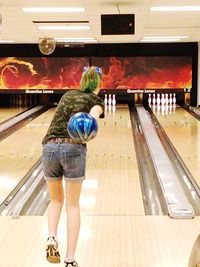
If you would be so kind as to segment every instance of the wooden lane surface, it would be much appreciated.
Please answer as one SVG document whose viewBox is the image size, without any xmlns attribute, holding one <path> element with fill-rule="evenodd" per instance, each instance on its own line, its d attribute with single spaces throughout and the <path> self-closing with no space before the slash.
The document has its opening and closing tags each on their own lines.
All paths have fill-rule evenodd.
<svg viewBox="0 0 200 267">
<path fill-rule="evenodd" d="M 175 114 L 169 114 L 168 116 L 156 115 L 161 125 L 164 129 L 173 144 L 183 160 L 193 176 L 200 187 L 200 163 L 199 165 L 200 159 L 200 122 L 185 110 L 177 106 Z"/>
<path fill-rule="evenodd" d="M 137 209 L 129 205 L 130 200 L 128 194 L 133 195 L 140 191 L 138 181 L 135 185 L 132 181 L 134 181 L 132 174 L 132 165 L 123 165 L 128 163 L 127 157 L 131 156 L 131 161 L 136 162 L 134 152 L 132 155 L 132 141 L 129 140 L 131 131 L 129 121 L 124 120 L 128 116 L 127 109 L 119 109 L 116 115 L 116 121 L 110 116 L 100 122 L 102 126 L 97 137 L 90 144 L 88 148 L 88 166 L 87 175 L 89 182 L 83 189 L 82 195 L 86 197 L 95 196 L 96 200 L 94 207 L 89 209 L 82 205 L 81 228 L 77 249 L 76 258 L 80 266 L 95 267 L 109 266 L 144 267 L 187 267 L 190 251 L 197 235 L 200 233 L 200 217 L 196 217 L 192 220 L 174 220 L 166 216 L 157 216 L 131 215 L 137 211 Z M 45 243 L 47 235 L 47 215 L 43 216 L 23 216 L 18 219 L 13 219 L 9 217 L 0 217 L 0 241 L 1 265 L 8 267 L 21 267 L 50 266 L 45 257 Z M 62 213 L 58 231 L 59 243 L 62 260 L 57 266 L 63 266 L 63 262 L 66 248 L 66 215 Z M 126 169 L 131 173 L 130 180 Z M 113 145 L 118 141 L 118 147 Z M 117 130 L 117 126 L 118 121 L 120 126 Z M 138 199 L 130 199 L 134 202 Z M 124 177 L 126 182 L 127 183 L 123 183 Z M 124 207 L 124 215 L 122 212 Z"/>
<path fill-rule="evenodd" d="M 105 216 L 95 215 L 97 216 L 82 215 L 82 224 L 77 249 L 76 256 L 79 266 L 96 267 L 109 266 L 144 267 L 187 267 L 190 251 L 197 235 L 200 231 L 200 218 L 198 217 L 192 220 L 173 220 L 166 216 Z M 1 249 L 1 266 L 12 267 L 21 267 L 50 266 L 45 257 L 45 242 L 47 234 L 47 216 L 28 216 L 17 219 L 6 217 L 0 217 L 0 226 L 3 230 L 0 235 Z M 56 266 L 64 266 L 63 262 L 65 254 L 66 244 L 66 218 L 62 214 L 60 222 L 58 236 L 60 244 L 59 244 L 62 262 Z"/>
<path fill-rule="evenodd" d="M 83 188 L 80 201 L 81 209 L 81 213 L 92 214 L 116 214 L 143 215 L 144 211 L 138 171 L 138 167 L 136 157 L 129 113 L 127 105 L 124 107 L 117 107 L 116 114 L 106 114 L 106 119 L 99 119 L 99 130 L 96 137 L 88 143 L 88 150 L 86 179 L 83 184 Z"/>
<path fill-rule="evenodd" d="M 6 120 L 14 116 L 15 116 L 20 113 L 26 110 L 28 108 L 0 108 L 0 123 L 1 123 Z"/>
<path fill-rule="evenodd" d="M 83 204 L 85 199 L 94 197 L 94 207 L 87 206 L 87 200 L 83 212 L 87 212 L 109 214 L 132 214 L 143 215 L 144 213 L 139 177 L 138 168 L 135 151 L 130 119 L 129 111 L 127 106 L 117 106 L 116 114 L 111 114 L 107 113 L 105 119 L 99 121 L 99 133 L 95 139 L 88 143 L 88 148 L 87 171 L 86 176 L 88 180 L 86 182 L 91 182 L 96 181 L 98 187 L 95 189 L 87 188 L 87 183 L 84 186 L 82 196 Z"/>
<path fill-rule="evenodd" d="M 0 142 L 0 204 L 15 187 L 23 177 L 29 170 L 38 159 L 41 155 L 42 146 L 41 142 L 46 132 L 54 112 L 54 108 L 41 115 Z"/>
</svg>

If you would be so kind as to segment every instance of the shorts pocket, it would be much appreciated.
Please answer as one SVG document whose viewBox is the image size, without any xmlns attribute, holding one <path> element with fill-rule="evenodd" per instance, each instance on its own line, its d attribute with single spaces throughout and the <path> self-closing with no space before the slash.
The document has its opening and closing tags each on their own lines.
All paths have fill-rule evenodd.
<svg viewBox="0 0 200 267">
<path fill-rule="evenodd" d="M 45 161 L 52 161 L 56 160 L 56 153 L 53 151 L 46 151 L 44 150 L 42 154 L 42 160 Z"/>
</svg>

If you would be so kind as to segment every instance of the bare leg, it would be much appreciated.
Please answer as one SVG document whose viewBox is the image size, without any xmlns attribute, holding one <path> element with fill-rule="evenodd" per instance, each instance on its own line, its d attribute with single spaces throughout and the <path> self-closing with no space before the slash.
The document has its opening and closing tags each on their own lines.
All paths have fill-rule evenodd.
<svg viewBox="0 0 200 267">
<path fill-rule="evenodd" d="M 69 259 L 74 259 L 74 256 L 80 229 L 80 211 L 79 202 L 80 194 L 82 186 L 82 181 L 80 182 L 67 182 L 66 185 L 66 199 L 67 219 L 67 247 L 66 258 Z"/>
<path fill-rule="evenodd" d="M 50 204 L 48 208 L 48 222 L 49 236 L 57 236 L 57 229 L 60 216 L 62 209 L 64 198 L 64 194 L 63 189 L 62 180 L 48 180 L 47 183 L 50 195 L 50 200 L 51 198 Z"/>
</svg>

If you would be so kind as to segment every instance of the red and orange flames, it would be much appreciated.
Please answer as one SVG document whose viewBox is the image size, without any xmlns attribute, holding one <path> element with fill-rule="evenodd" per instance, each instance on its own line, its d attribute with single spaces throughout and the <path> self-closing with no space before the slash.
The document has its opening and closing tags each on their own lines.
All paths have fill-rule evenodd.
<svg viewBox="0 0 200 267">
<path fill-rule="evenodd" d="M 107 89 L 134 89 L 179 88 L 192 88 L 192 61 L 191 57 L 120 57 L 104 57 L 102 58 L 92 57 L 92 65 L 100 66 L 104 71 L 102 88 Z M 47 58 L 43 57 L 39 58 L 21 58 L 9 57 L 0 59 L 0 89 L 75 89 L 79 88 L 79 83 L 84 66 L 89 66 L 89 58 L 84 57 L 70 58 Z"/>
<path fill-rule="evenodd" d="M 93 61 L 94 65 L 101 66 L 104 74 L 103 79 L 103 89 L 126 89 L 128 88 L 133 89 L 158 89 L 167 88 L 172 89 L 172 88 L 176 89 L 191 88 L 192 86 L 192 61 L 191 57 L 146 57 L 118 58 L 113 57 L 109 58 L 94 58 Z"/>
<path fill-rule="evenodd" d="M 89 62 L 87 58 L 21 58 L 10 57 L 6 58 L 2 58 L 0 61 L 0 89 L 70 89 L 74 89 L 79 88 L 79 84 L 83 69 L 84 66 L 88 66 Z"/>
</svg>

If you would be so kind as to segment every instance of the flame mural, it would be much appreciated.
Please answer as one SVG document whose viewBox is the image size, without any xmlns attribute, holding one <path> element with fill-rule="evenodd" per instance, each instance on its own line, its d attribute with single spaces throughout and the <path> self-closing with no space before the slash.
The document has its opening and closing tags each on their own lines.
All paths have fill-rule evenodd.
<svg viewBox="0 0 200 267">
<path fill-rule="evenodd" d="M 135 89 L 163 89 L 161 88 L 170 89 L 175 89 L 192 88 L 192 57 L 175 57 L 163 56 L 161 57 L 100 57 L 92 57 L 92 64 L 101 67 L 103 71 L 103 83 L 102 88 L 107 89 L 128 89 L 126 88 Z"/>
<path fill-rule="evenodd" d="M 168 88 L 173 89 L 192 88 L 192 57 L 174 57 L 164 56 L 162 57 L 92 57 L 92 64 L 101 67 L 103 71 L 103 83 L 102 88 L 107 89 L 155 89 Z M 75 89 L 79 88 L 79 83 L 84 66 L 89 66 L 89 58 L 85 57 L 28 57 L 24 58 L 8 57 L 6 58 L 0 58 L 0 89 Z"/>
<path fill-rule="evenodd" d="M 72 58 L 63 57 L 59 58 L 49 58 L 45 57 L 33 58 L 22 58 L 8 57 L 6 58 L 0 58 L 0 89 L 70 89 L 74 89 L 79 88 L 79 83 L 82 73 L 83 67 L 89 65 L 89 58 L 80 57 Z"/>
</svg>

